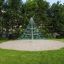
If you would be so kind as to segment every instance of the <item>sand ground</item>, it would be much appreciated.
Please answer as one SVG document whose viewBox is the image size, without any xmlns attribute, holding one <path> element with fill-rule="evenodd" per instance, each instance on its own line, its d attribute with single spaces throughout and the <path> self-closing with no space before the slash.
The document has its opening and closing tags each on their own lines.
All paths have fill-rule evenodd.
<svg viewBox="0 0 64 64">
<path fill-rule="evenodd" d="M 51 50 L 56 50 L 62 48 L 64 48 L 64 43 L 62 42 L 57 41 L 53 40 L 12 40 L 14 41 L 10 41 L 4 42 L 0 44 L 0 48 L 5 49 L 16 50 L 29 51 L 38 51 Z"/>
</svg>

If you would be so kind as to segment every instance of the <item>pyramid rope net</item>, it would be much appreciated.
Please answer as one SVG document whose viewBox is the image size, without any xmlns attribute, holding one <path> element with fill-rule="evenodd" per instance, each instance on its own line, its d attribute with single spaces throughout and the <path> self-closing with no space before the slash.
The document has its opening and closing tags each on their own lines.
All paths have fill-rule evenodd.
<svg viewBox="0 0 64 64">
<path fill-rule="evenodd" d="M 37 27 L 32 17 L 31 17 L 28 25 L 26 29 L 25 29 L 23 33 L 18 39 L 42 39 L 42 35 L 38 28 Z"/>
</svg>

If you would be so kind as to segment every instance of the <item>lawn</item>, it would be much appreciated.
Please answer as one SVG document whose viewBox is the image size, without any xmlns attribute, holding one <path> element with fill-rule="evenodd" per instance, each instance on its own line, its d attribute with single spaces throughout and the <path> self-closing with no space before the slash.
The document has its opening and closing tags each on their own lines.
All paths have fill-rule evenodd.
<svg viewBox="0 0 64 64">
<path fill-rule="evenodd" d="M 7 39 L 2 39 L 4 40 L 0 40 L 0 43 L 8 41 Z"/>
<path fill-rule="evenodd" d="M 46 51 L 36 52 L 22 51 L 16 51 L 10 50 L 0 49 L 0 64 L 64 64 L 64 49 L 57 50 L 51 51 Z M 63 41 L 62 39 L 61 41 Z"/>
<path fill-rule="evenodd" d="M 8 39 L 6 38 L 1 38 L 0 36 L 0 43 L 8 41 Z"/>
<path fill-rule="evenodd" d="M 64 42 L 64 39 L 57 39 L 55 40 L 60 41 Z"/>
<path fill-rule="evenodd" d="M 64 38 L 62 39 L 48 39 L 50 40 L 54 40 L 64 42 Z"/>
<path fill-rule="evenodd" d="M 0 64 L 64 64 L 64 49 L 59 50 L 55 51 L 48 51 L 34 52 L 20 51 L 14 51 L 8 50 L 0 49 Z"/>
</svg>

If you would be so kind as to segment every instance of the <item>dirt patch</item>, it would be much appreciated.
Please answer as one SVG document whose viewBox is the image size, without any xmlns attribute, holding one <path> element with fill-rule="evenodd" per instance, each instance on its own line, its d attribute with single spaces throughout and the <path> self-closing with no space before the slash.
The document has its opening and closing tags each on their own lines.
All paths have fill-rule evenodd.
<svg viewBox="0 0 64 64">
<path fill-rule="evenodd" d="M 16 40 L 12 41 L 4 42 L 0 44 L 0 48 L 5 49 L 18 50 L 31 51 L 38 51 L 51 50 L 56 50 L 64 47 L 64 43 L 59 41 L 49 40 Z"/>
</svg>

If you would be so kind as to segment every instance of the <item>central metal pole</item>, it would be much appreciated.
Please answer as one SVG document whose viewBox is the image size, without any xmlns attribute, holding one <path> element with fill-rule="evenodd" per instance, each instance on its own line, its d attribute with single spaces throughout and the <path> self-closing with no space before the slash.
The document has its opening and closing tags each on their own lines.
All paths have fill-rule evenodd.
<svg viewBox="0 0 64 64">
<path fill-rule="evenodd" d="M 34 39 L 33 36 L 33 25 L 31 29 L 32 33 L 32 41 Z"/>
<path fill-rule="evenodd" d="M 33 41 L 34 38 L 33 29 L 34 27 L 33 26 L 34 22 L 32 17 L 30 20 L 31 28 L 31 38 Z"/>
</svg>

